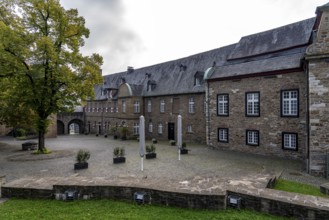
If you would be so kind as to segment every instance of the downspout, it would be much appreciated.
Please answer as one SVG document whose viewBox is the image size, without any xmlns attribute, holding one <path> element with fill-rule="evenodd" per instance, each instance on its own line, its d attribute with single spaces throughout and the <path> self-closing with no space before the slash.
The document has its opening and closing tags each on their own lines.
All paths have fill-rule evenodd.
<svg viewBox="0 0 329 220">
<path fill-rule="evenodd" d="M 307 139 L 305 143 L 306 145 L 307 153 L 306 158 L 306 172 L 309 173 L 310 173 L 310 163 L 311 165 L 310 158 L 310 124 L 309 102 L 309 70 L 308 66 L 309 62 L 307 61 L 305 61 L 304 68 L 305 66 L 305 71 L 307 78 L 307 82 L 306 93 L 307 91 L 306 104 L 307 108 L 306 109 L 306 134 L 307 132 L 306 139 Z"/>
<path fill-rule="evenodd" d="M 209 84 L 208 80 L 206 81 L 207 85 L 207 92 L 206 97 L 207 95 L 206 99 L 207 111 L 207 145 L 210 146 L 210 137 L 211 127 L 210 118 L 211 120 L 210 116 L 209 103 L 210 105 L 209 89 Z"/>
<path fill-rule="evenodd" d="M 210 93 L 209 84 L 208 80 L 214 71 L 215 70 L 214 66 L 209 68 L 205 71 L 204 78 L 205 82 L 206 81 L 206 115 L 206 130 L 207 134 L 206 135 L 207 141 L 207 145 L 210 146 L 211 146 L 211 125 L 210 106 Z"/>
</svg>

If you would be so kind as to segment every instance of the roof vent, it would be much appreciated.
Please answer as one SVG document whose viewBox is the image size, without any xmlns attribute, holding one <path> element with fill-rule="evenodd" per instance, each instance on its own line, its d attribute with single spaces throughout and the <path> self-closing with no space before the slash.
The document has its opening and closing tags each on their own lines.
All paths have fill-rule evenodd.
<svg viewBox="0 0 329 220">
<path fill-rule="evenodd" d="M 134 72 L 134 67 L 128 66 L 127 69 L 127 73 L 129 74 L 133 72 Z"/>
<path fill-rule="evenodd" d="M 187 68 L 187 66 L 182 64 L 180 64 L 180 71 L 185 71 Z"/>
</svg>

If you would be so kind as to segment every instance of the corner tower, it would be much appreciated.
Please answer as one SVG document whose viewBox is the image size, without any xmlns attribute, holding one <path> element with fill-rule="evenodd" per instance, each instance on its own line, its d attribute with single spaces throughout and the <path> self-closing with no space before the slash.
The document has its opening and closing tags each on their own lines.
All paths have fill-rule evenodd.
<svg viewBox="0 0 329 220">
<path fill-rule="evenodd" d="M 327 158 L 329 158 L 329 3 L 325 4 L 325 5 L 318 7 L 316 11 L 317 17 L 313 34 L 313 42 L 307 49 L 305 57 L 307 61 L 308 75 L 308 108 L 309 114 L 308 151 L 308 172 L 313 175 L 329 176 L 328 166 L 329 162 Z"/>
</svg>

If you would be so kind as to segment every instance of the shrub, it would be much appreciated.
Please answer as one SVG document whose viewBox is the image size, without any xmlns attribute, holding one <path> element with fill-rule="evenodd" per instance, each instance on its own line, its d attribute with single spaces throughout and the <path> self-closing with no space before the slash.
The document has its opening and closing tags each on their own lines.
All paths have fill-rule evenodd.
<svg viewBox="0 0 329 220">
<path fill-rule="evenodd" d="M 90 152 L 86 150 L 82 150 L 80 149 L 77 154 L 76 157 L 76 161 L 79 163 L 86 163 L 90 157 Z"/>
<path fill-rule="evenodd" d="M 26 130 L 22 128 L 18 128 L 16 131 L 16 136 L 18 137 L 22 137 L 26 136 Z"/>
<path fill-rule="evenodd" d="M 182 148 L 186 148 L 186 142 L 183 142 L 182 144 Z"/>
<path fill-rule="evenodd" d="M 146 145 L 146 152 L 149 153 L 155 153 L 156 147 L 152 144 L 150 145 Z"/>
<path fill-rule="evenodd" d="M 123 157 L 125 154 L 125 149 L 122 147 L 115 147 L 113 150 L 113 156 L 116 157 Z"/>
</svg>

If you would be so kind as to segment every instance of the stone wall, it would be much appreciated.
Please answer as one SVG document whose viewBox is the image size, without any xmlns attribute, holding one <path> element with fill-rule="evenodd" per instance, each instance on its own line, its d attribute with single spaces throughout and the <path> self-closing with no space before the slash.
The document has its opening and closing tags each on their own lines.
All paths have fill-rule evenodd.
<svg viewBox="0 0 329 220">
<path fill-rule="evenodd" d="M 228 199 L 231 195 L 235 200 L 236 198 L 240 199 L 240 209 L 249 209 L 274 215 L 289 217 L 293 217 L 297 219 L 305 219 L 312 220 L 325 219 L 329 219 L 328 199 L 325 199 L 313 196 L 292 193 L 269 189 L 259 190 L 246 190 L 243 189 L 239 190 L 228 190 L 227 193 Z M 227 207 L 231 206 L 229 199 L 227 202 Z"/>
<path fill-rule="evenodd" d="M 328 176 L 328 171 L 326 167 L 327 160 L 326 159 L 329 149 L 329 123 L 328 125 L 329 117 L 329 61 L 329 6 L 317 8 L 318 27 L 314 43 L 307 48 L 306 58 L 309 63 L 308 67 L 309 71 L 308 75 L 309 95 L 308 93 L 309 99 L 309 143 L 310 147 L 309 164 L 309 173 L 315 175 Z"/>
<path fill-rule="evenodd" d="M 209 108 L 210 114 L 210 145 L 218 148 L 267 155 L 271 155 L 296 159 L 305 159 L 307 155 L 306 139 L 307 129 L 307 101 L 306 97 L 307 93 L 306 86 L 307 80 L 304 72 L 295 72 L 278 75 L 264 76 L 209 82 L 210 90 L 209 88 L 210 102 Z M 299 92 L 299 117 L 281 117 L 281 90 L 297 89 Z M 259 117 L 247 117 L 245 113 L 245 98 L 246 92 L 259 92 L 260 100 L 260 113 Z M 297 151 L 282 149 L 282 132 L 298 133 L 298 147 Z M 229 116 L 217 116 L 217 95 L 224 93 L 229 94 Z M 259 146 L 252 146 L 246 145 L 246 130 L 259 130 Z M 217 128 L 229 128 L 229 139 L 228 143 L 218 142 Z"/>
<path fill-rule="evenodd" d="M 4 136 L 8 134 L 11 130 L 11 128 L 10 128 L 5 125 L 0 124 L 0 136 Z"/>
</svg>

